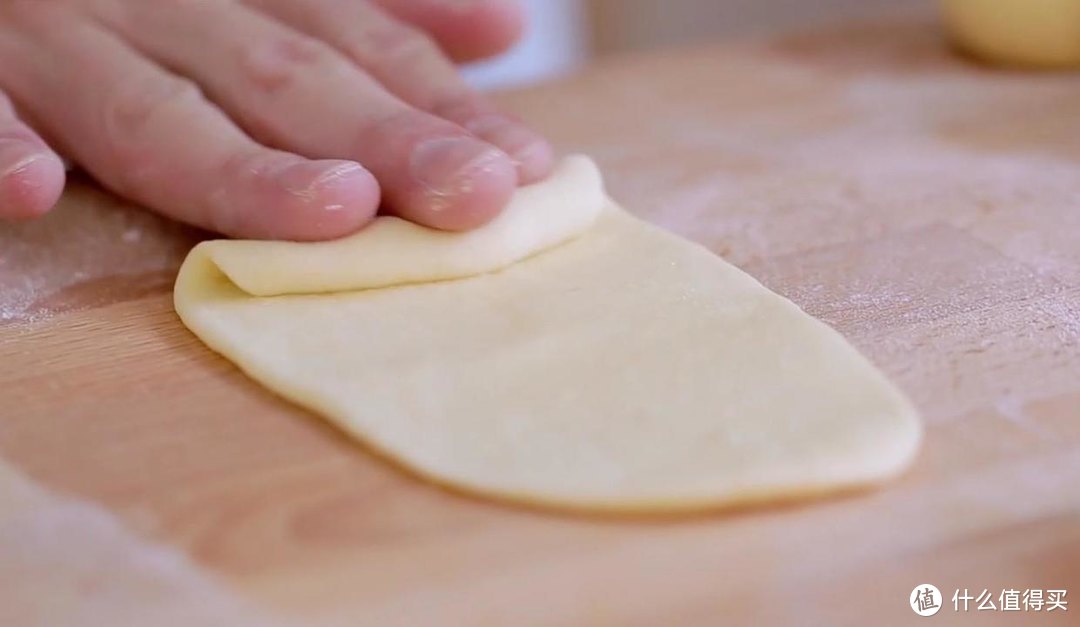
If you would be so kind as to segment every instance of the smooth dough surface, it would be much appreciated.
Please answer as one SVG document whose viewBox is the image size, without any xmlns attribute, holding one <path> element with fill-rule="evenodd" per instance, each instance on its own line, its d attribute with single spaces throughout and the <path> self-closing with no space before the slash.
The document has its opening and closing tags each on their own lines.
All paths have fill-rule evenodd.
<svg viewBox="0 0 1080 627">
<path fill-rule="evenodd" d="M 333 243 L 205 242 L 187 258 L 176 283 L 175 306 L 184 323 L 206 343 L 273 391 L 328 418 L 349 433 L 416 472 L 439 483 L 493 497 L 566 508 L 615 511 L 691 510 L 820 493 L 878 482 L 906 468 L 922 437 L 918 416 L 900 392 L 836 332 L 705 249 L 638 221 L 605 199 L 598 172 L 586 157 L 566 159 L 551 180 L 522 190 L 502 218 L 468 235 L 437 233 L 402 223 L 375 227 Z"/>
</svg>

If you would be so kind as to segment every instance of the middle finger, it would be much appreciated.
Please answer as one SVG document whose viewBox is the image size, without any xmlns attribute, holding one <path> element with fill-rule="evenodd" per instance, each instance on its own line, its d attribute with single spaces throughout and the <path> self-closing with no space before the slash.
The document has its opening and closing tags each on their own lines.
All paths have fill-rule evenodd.
<svg viewBox="0 0 1080 627">
<path fill-rule="evenodd" d="M 459 126 L 406 105 L 331 48 L 240 4 L 219 1 L 192 3 L 104 3 L 100 17 L 143 52 L 197 80 L 214 100 L 231 113 L 248 130 L 264 142 L 314 158 L 356 159 L 375 174 L 382 186 L 387 206 L 404 217 L 433 227 L 454 230 L 476 227 L 495 216 L 507 202 L 518 182 L 513 160 L 494 146 L 478 139 Z"/>
</svg>

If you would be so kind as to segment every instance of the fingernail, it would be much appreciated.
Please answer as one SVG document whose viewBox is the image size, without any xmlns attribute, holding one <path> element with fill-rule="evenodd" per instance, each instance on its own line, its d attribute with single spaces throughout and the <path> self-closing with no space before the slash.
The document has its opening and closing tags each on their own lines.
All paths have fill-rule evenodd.
<svg viewBox="0 0 1080 627">
<path fill-rule="evenodd" d="M 470 192 L 473 187 L 473 177 L 483 171 L 497 168 L 500 161 L 508 158 L 503 152 L 488 144 L 469 137 L 452 137 L 427 140 L 414 148 L 410 161 L 410 173 L 415 181 L 427 189 L 429 193 L 442 196 L 456 195 Z"/>
<path fill-rule="evenodd" d="M 42 161 L 48 156 L 40 153 L 35 153 L 23 157 L 0 172 L 0 178 L 5 178 L 11 176 L 16 176 L 28 170 L 37 163 Z"/>
<path fill-rule="evenodd" d="M 277 178 L 288 192 L 308 202 L 316 199 L 325 190 L 339 185 L 357 176 L 366 176 L 366 171 L 357 163 L 348 161 L 321 160 L 297 163 L 286 168 Z"/>
<path fill-rule="evenodd" d="M 551 148 L 548 142 L 535 132 L 520 124 L 499 116 L 486 116 L 477 119 L 466 125 L 470 131 L 497 146 L 509 155 L 518 167 L 527 172 L 539 171 L 547 168 L 551 160 Z"/>
<path fill-rule="evenodd" d="M 36 163 L 48 157 L 39 147 L 21 138 L 6 138 L 0 138 L 0 164 L 7 164 L 0 173 L 0 178 L 18 174 L 30 168 Z"/>
<path fill-rule="evenodd" d="M 491 138 L 492 142 L 503 147 L 519 167 L 530 169 L 534 168 L 537 164 L 547 163 L 551 156 L 551 148 L 548 143 L 531 132 L 516 129 L 506 131 L 496 138 Z"/>
<path fill-rule="evenodd" d="M 7 217 L 26 218 L 39 216 L 55 205 L 63 188 L 63 173 L 60 169 L 59 161 L 47 153 L 42 153 L 35 148 L 32 153 L 20 155 L 13 151 L 5 155 L 0 155 L 0 162 L 9 162 L 0 173 L 0 208 Z"/>
</svg>

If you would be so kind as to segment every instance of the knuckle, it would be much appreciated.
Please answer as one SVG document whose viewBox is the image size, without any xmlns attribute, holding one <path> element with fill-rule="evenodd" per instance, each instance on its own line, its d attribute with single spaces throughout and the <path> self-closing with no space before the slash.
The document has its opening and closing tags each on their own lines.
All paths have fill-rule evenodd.
<svg viewBox="0 0 1080 627">
<path fill-rule="evenodd" d="M 106 128 L 118 138 L 127 138 L 140 135 L 157 119 L 179 104 L 201 101 L 203 97 L 201 90 L 195 83 L 187 79 L 169 76 L 152 76 L 132 79 L 122 84 L 105 99 L 104 110 Z"/>
<path fill-rule="evenodd" d="M 385 25 L 380 27 L 369 29 L 355 46 L 358 50 L 357 56 L 362 56 L 362 62 L 369 62 L 379 58 L 385 63 L 406 64 L 439 54 L 439 47 L 430 36 L 418 30 L 397 25 Z"/>
<path fill-rule="evenodd" d="M 12 141 L 37 146 L 41 144 L 41 141 L 36 133 L 28 126 L 15 119 L 7 119 L 0 121 L 0 142 Z"/>
<path fill-rule="evenodd" d="M 423 114 L 407 107 L 380 115 L 367 118 L 358 126 L 354 141 L 357 146 L 371 145 L 392 146 L 397 146 L 411 142 L 420 137 L 443 130 L 433 123 Z"/>
<path fill-rule="evenodd" d="M 152 166 L 153 160 L 146 157 L 154 148 L 149 137 L 157 124 L 161 124 L 176 108 L 204 101 L 204 97 L 198 86 L 190 80 L 169 76 L 152 76 L 132 79 L 118 86 L 104 101 L 102 115 L 107 147 L 112 156 L 124 183 L 135 184 L 144 177 L 139 175 Z"/>
<path fill-rule="evenodd" d="M 226 179 L 232 181 L 259 180 L 272 180 L 274 176 L 290 165 L 296 162 L 295 158 L 287 154 L 267 149 L 238 151 L 230 156 L 221 167 L 221 172 Z"/>
<path fill-rule="evenodd" d="M 295 86 L 307 77 L 321 70 L 325 71 L 334 66 L 337 60 L 329 47 L 323 43 L 299 33 L 289 33 L 267 40 L 261 40 L 243 46 L 240 50 L 239 66 L 247 82 L 262 91 L 272 93 Z"/>
<path fill-rule="evenodd" d="M 491 117 L 495 115 L 495 109 L 480 95 L 466 89 L 433 95 L 427 109 L 436 115 L 451 120 L 460 121 Z"/>
</svg>

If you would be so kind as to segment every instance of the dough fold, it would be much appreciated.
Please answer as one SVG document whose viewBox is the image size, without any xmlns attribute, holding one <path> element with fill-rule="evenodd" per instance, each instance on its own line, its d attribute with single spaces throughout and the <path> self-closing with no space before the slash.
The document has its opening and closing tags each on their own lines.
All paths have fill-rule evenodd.
<svg viewBox="0 0 1080 627">
<path fill-rule="evenodd" d="M 918 416 L 903 394 L 837 333 L 705 249 L 635 219 L 605 198 L 596 168 L 583 157 L 564 162 L 550 181 L 521 190 L 504 216 L 473 234 L 442 234 L 388 219 L 351 238 L 326 244 L 211 241 L 194 249 L 182 268 L 175 289 L 175 307 L 186 326 L 255 379 L 285 397 L 328 418 L 345 431 L 427 479 L 465 491 L 513 501 L 583 510 L 624 511 L 684 511 L 811 495 L 875 483 L 900 473 L 914 457 L 922 434 Z"/>
<path fill-rule="evenodd" d="M 600 174 L 591 159 L 580 156 L 565 159 L 547 181 L 521 189 L 502 213 L 486 225 L 470 232 L 456 233 L 429 229 L 396 217 L 383 216 L 352 236 L 329 242 L 299 244 L 294 242 L 217 240 L 199 244 L 190 255 L 205 258 L 241 290 L 253 296 L 268 296 L 349 291 L 460 278 L 496 270 L 579 235 L 594 223 L 605 203 Z"/>
</svg>

